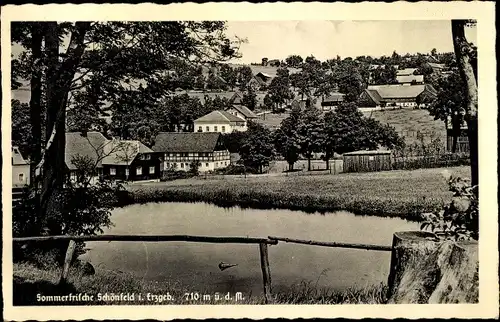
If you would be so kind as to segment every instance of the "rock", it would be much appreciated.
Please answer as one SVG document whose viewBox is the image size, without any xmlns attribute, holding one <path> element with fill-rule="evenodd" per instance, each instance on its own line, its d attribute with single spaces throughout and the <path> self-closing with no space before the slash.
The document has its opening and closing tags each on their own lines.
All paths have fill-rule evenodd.
<svg viewBox="0 0 500 322">
<path fill-rule="evenodd" d="M 420 232 L 402 232 L 394 234 L 389 283 L 389 303 L 403 304 L 430 303 L 473 303 L 478 301 L 478 273 L 477 242 L 469 242 L 437 241 L 432 239 L 432 233 Z"/>
</svg>

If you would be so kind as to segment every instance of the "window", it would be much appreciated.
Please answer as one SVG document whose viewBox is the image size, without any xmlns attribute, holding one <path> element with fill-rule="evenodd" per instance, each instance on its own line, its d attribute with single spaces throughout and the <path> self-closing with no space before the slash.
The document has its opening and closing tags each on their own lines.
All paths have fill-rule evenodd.
<svg viewBox="0 0 500 322">
<path fill-rule="evenodd" d="M 184 168 L 184 163 L 181 163 L 181 168 Z"/>
<path fill-rule="evenodd" d="M 206 163 L 206 167 L 209 167 L 209 163 Z"/>
<path fill-rule="evenodd" d="M 145 154 L 146 160 L 151 160 L 151 155 L 150 154 L 146 154 L 146 156 Z"/>
<path fill-rule="evenodd" d="M 140 166 L 136 168 L 136 175 L 142 175 L 142 166 L 141 168 Z"/>
<path fill-rule="evenodd" d="M 165 158 L 169 157 L 171 155 L 169 153 L 165 153 Z"/>
<path fill-rule="evenodd" d="M 129 169 L 127 169 L 129 168 L 125 169 L 125 174 L 128 178 L 129 174 Z"/>
<path fill-rule="evenodd" d="M 173 168 L 177 168 L 177 163 L 173 163 L 172 166 Z"/>
<path fill-rule="evenodd" d="M 199 126 L 198 128 L 198 132 L 202 132 L 202 126 Z"/>
<path fill-rule="evenodd" d="M 166 163 L 166 166 L 167 168 L 170 167 L 170 163 Z"/>
<path fill-rule="evenodd" d="M 24 180 L 24 175 L 25 174 L 21 173 L 19 175 L 19 182 L 23 182 Z"/>
<path fill-rule="evenodd" d="M 142 153 L 139 157 L 140 160 L 144 160 L 145 158 L 145 157 Z"/>
<path fill-rule="evenodd" d="M 150 174 L 154 174 L 155 172 L 155 167 L 154 166 L 150 166 L 149 168 L 149 172 Z"/>
<path fill-rule="evenodd" d="M 116 175 L 116 168 L 112 167 L 110 169 L 110 175 Z"/>
<path fill-rule="evenodd" d="M 209 132 L 210 131 L 210 127 L 208 126 L 206 126 L 206 132 Z"/>
<path fill-rule="evenodd" d="M 225 126 L 222 126 L 222 131 L 224 134 L 225 130 Z"/>
<path fill-rule="evenodd" d="M 217 132 L 218 131 L 218 127 L 216 126 L 214 126 L 214 132 Z"/>
<path fill-rule="evenodd" d="M 216 161 L 215 166 L 218 167 L 218 162 L 217 163 Z"/>
</svg>

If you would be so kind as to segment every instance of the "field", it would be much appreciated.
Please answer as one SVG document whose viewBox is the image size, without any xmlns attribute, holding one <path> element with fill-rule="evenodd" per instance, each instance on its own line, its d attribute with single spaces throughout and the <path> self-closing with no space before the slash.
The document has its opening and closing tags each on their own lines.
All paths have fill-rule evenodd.
<svg viewBox="0 0 500 322">
<path fill-rule="evenodd" d="M 62 286 L 56 286 L 60 272 L 60 268 L 52 267 L 43 269 L 27 263 L 15 263 L 13 267 L 14 277 L 14 305 L 60 305 L 60 303 L 36 302 L 37 295 L 49 296 L 85 293 L 89 295 L 94 295 L 94 301 L 65 303 L 72 305 L 103 305 L 108 304 L 121 305 L 197 304 L 264 304 L 264 296 L 252 295 L 242 301 L 217 301 L 211 296 L 210 300 L 198 300 L 186 299 L 185 294 L 197 289 L 193 286 L 179 285 L 173 281 L 161 284 L 150 281 L 141 280 L 131 274 L 106 270 L 97 268 L 95 275 L 85 276 L 75 269 L 70 270 L 67 284 Z M 360 289 L 351 288 L 344 291 L 338 291 L 320 288 L 308 282 L 304 282 L 298 285 L 293 285 L 288 288 L 273 293 L 275 304 L 383 304 L 387 301 L 386 294 L 388 288 L 384 285 L 376 285 Z M 135 294 L 134 301 L 113 302 L 97 301 L 97 293 L 105 294 L 120 293 Z M 172 301 L 154 299 L 139 301 L 138 294 L 142 295 L 143 299 L 147 298 L 147 293 L 165 295 L 169 294 L 174 297 Z"/>
<path fill-rule="evenodd" d="M 391 171 L 371 173 L 355 173 L 332 175 L 298 176 L 275 175 L 237 176 L 224 176 L 213 178 L 200 177 L 169 182 L 138 184 L 131 184 L 127 187 L 128 195 L 122 202 L 123 204 L 167 201 L 194 202 L 200 201 L 213 203 L 220 206 L 237 206 L 262 209 L 280 208 L 310 212 L 328 212 L 344 210 L 360 215 L 394 216 L 418 221 L 422 220 L 421 213 L 434 210 L 450 200 L 452 194 L 448 191 L 447 178 L 451 174 L 463 177 L 469 177 L 469 167 L 455 167 L 453 168 L 423 169 L 408 171 Z"/>
<path fill-rule="evenodd" d="M 383 124 L 388 124 L 394 127 L 399 135 L 405 137 L 405 141 L 407 144 L 411 144 L 417 140 L 417 132 L 422 133 L 427 141 L 432 136 L 437 136 L 445 145 L 446 139 L 446 130 L 443 121 L 438 120 L 434 120 L 427 110 L 411 109 L 396 109 L 394 110 L 363 112 L 366 117 L 371 117 Z"/>
</svg>

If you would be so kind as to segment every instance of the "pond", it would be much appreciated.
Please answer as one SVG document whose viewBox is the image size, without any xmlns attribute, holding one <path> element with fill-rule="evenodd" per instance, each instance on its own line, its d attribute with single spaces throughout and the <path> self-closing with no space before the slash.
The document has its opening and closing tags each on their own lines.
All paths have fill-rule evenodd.
<svg viewBox="0 0 500 322">
<path fill-rule="evenodd" d="M 114 209 L 111 220 L 116 225 L 104 232 L 111 234 L 162 234 L 220 236 L 238 236 L 259 237 L 276 236 L 309 240 L 364 243 L 383 245 L 391 245 L 394 231 L 419 230 L 419 224 L 396 218 L 357 216 L 347 212 L 339 212 L 323 214 L 308 214 L 300 211 L 282 210 L 264 210 L 233 208 L 222 208 L 204 203 L 151 203 Z M 94 265 L 102 268 L 132 273 L 141 279 L 176 282 L 200 292 L 239 292 L 255 294 L 262 294 L 262 273 L 260 265 L 259 248 L 258 244 L 215 244 L 191 242 L 163 242 L 159 243 L 123 242 L 87 242 L 89 252 L 83 256 Z M 313 246 L 281 242 L 268 248 L 273 290 L 277 290 L 304 282 L 320 287 L 328 287 L 341 290 L 350 287 L 363 287 L 387 282 L 390 264 L 390 252 Z M 222 271 L 217 267 L 220 262 L 239 265 Z"/>
</svg>

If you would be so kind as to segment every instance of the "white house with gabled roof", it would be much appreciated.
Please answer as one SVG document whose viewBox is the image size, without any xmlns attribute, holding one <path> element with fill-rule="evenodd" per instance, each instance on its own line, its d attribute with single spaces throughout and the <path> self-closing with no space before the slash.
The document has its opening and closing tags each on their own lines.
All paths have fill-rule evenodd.
<svg viewBox="0 0 500 322">
<path fill-rule="evenodd" d="M 195 120 L 194 121 L 194 132 L 199 132 L 203 133 L 210 132 L 227 133 L 231 133 L 235 131 L 247 131 L 247 121 L 244 119 L 230 113 L 226 111 L 220 110 L 216 110 Z"/>
</svg>

